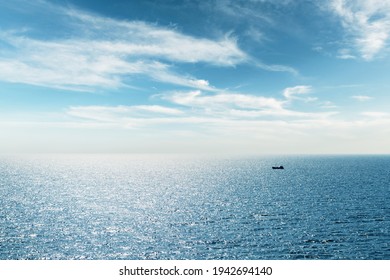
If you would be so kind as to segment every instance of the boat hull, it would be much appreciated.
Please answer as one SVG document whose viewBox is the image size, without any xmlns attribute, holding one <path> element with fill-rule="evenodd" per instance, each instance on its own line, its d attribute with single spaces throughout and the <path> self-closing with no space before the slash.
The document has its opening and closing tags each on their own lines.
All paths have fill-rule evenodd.
<svg viewBox="0 0 390 280">
<path fill-rule="evenodd" d="M 284 169 L 284 167 L 282 166 L 278 166 L 280 167 L 272 167 L 272 169 Z"/>
</svg>

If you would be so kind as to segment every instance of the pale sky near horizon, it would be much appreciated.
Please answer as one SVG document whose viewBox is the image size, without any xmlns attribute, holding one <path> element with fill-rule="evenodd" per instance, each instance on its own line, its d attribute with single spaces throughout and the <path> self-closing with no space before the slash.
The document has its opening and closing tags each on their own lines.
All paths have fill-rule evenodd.
<svg viewBox="0 0 390 280">
<path fill-rule="evenodd" d="M 306 154 L 347 153 L 390 154 L 390 57 L 389 46 L 390 24 L 390 0 L 342 0 L 314 1 L 270 0 L 154 1 L 28 0 L 0 1 L 0 153 L 14 152 L 183 153 Z"/>
</svg>

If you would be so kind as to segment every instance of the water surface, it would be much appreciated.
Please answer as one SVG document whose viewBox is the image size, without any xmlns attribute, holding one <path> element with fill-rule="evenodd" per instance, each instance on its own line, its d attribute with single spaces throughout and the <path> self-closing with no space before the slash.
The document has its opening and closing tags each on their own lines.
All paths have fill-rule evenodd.
<svg viewBox="0 0 390 280">
<path fill-rule="evenodd" d="M 390 156 L 311 156 L 220 158 L 164 156 L 104 155 L 33 155 L 0 157 L 0 259 L 390 259 Z M 285 170 L 272 170 L 270 166 L 282 164 Z"/>
</svg>

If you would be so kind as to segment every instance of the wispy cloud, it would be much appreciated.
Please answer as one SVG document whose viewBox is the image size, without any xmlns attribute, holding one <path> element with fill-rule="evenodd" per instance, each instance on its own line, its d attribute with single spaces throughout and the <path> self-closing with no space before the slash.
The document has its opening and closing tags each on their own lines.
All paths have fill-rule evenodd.
<svg viewBox="0 0 390 280">
<path fill-rule="evenodd" d="M 223 110 L 217 110 L 213 105 L 208 107 L 211 111 L 207 113 L 187 108 L 183 105 L 179 112 L 174 112 L 167 114 L 152 114 L 148 117 L 135 115 L 134 107 L 109 107 L 101 106 L 97 107 L 87 106 L 72 107 L 68 112 L 73 117 L 73 127 L 81 129 L 89 128 L 116 129 L 129 129 L 142 131 L 141 135 L 152 135 L 158 132 L 169 140 L 169 147 L 175 149 L 181 143 L 196 139 L 196 148 L 202 151 L 220 151 L 225 153 L 231 150 L 237 152 L 249 152 L 255 147 L 257 151 L 262 152 L 269 151 L 273 153 L 277 152 L 326 153 L 333 152 L 347 153 L 383 151 L 386 146 L 384 139 L 388 139 L 390 132 L 388 128 L 390 123 L 390 114 L 383 112 L 366 112 L 362 113 L 363 118 L 352 120 L 345 120 L 335 117 L 330 113 L 309 113 L 284 111 L 287 115 L 280 119 L 268 118 L 259 110 L 248 110 L 245 102 L 237 101 L 243 108 L 231 108 L 231 102 L 227 102 L 223 99 L 215 103 L 230 104 Z M 378 139 L 373 142 L 380 148 L 373 148 L 367 144 L 372 143 L 372 139 Z M 201 102 L 198 106 L 205 109 L 206 105 Z M 72 126 L 72 122 L 66 122 L 66 127 Z M 334 147 L 333 142 L 337 141 L 338 145 Z"/>
<path fill-rule="evenodd" d="M 255 20 L 263 22 L 268 22 L 268 23 L 272 22 L 272 18 L 256 9 L 255 10 L 256 4 L 260 4 L 265 1 L 245 1 L 245 2 L 230 0 L 223 0 L 221 1 L 209 1 L 208 5 L 206 6 L 208 9 L 213 8 L 227 15 L 233 19 L 242 19 L 242 18 Z"/>
<path fill-rule="evenodd" d="M 28 29 L 19 31 L 0 31 L 0 39 L 8 48 L 0 50 L 0 79 L 5 81 L 71 89 L 90 89 L 94 87 L 110 88 L 124 86 L 126 77 L 137 75 L 145 75 L 157 81 L 206 90 L 213 90 L 206 80 L 195 78 L 188 74 L 178 74 L 171 65 L 177 63 L 205 63 L 222 67 L 233 66 L 247 61 L 247 55 L 239 48 L 235 39 L 227 36 L 216 40 L 192 37 L 181 33 L 176 30 L 136 21 L 131 22 L 111 19 L 100 16 L 88 14 L 79 10 L 58 7 L 51 5 L 51 9 L 55 10 L 58 17 L 54 20 L 63 22 L 66 29 L 60 32 L 73 34 L 67 38 L 51 38 L 49 34 L 46 38 L 33 38 Z"/>
<path fill-rule="evenodd" d="M 274 64 L 268 64 L 258 61 L 254 63 L 255 65 L 256 66 L 260 68 L 268 71 L 277 72 L 288 72 L 294 75 L 298 75 L 299 73 L 299 71 L 292 67 L 291 66 Z"/>
<path fill-rule="evenodd" d="M 335 113 L 334 112 L 320 113 L 311 113 L 297 112 L 285 110 L 279 111 L 273 111 L 269 110 L 263 111 L 236 109 L 227 109 L 223 111 L 213 109 L 209 112 L 199 111 L 181 111 L 175 112 L 173 108 L 165 108 L 173 111 L 169 113 L 154 112 L 147 114 L 139 111 L 135 108 L 122 108 L 107 106 L 77 106 L 69 108 L 66 112 L 68 116 L 75 118 L 72 123 L 77 127 L 78 121 L 81 127 L 88 127 L 88 123 L 93 128 L 98 127 L 100 123 L 102 127 L 115 127 L 127 129 L 154 127 L 156 129 L 165 129 L 165 125 L 169 124 L 170 129 L 187 131 L 195 129 L 197 131 L 203 133 L 210 129 L 218 131 L 225 130 L 230 130 L 231 132 L 243 130 L 259 130 L 259 125 L 261 126 L 267 123 L 268 125 L 284 123 L 289 126 L 297 125 L 302 127 L 306 124 L 322 124 Z M 275 116 L 284 117 L 281 119 L 267 119 L 266 116 Z M 186 125 L 182 127 L 176 127 L 171 125 Z"/>
<path fill-rule="evenodd" d="M 337 58 L 344 59 L 356 59 L 356 56 L 352 54 L 351 55 L 351 50 L 347 49 L 340 49 L 338 52 Z"/>
<path fill-rule="evenodd" d="M 68 109 L 67 113 L 70 115 L 83 117 L 85 112 L 87 116 L 94 112 L 99 113 L 103 120 L 107 118 L 103 117 L 105 116 L 109 118 L 106 119 L 110 119 L 108 116 L 118 115 L 137 116 L 149 117 L 154 116 L 159 116 L 163 115 L 168 116 L 182 115 L 184 112 L 178 109 L 164 106 L 156 105 L 144 105 L 126 106 L 120 105 L 118 106 L 73 106 Z"/>
<path fill-rule="evenodd" d="M 356 96 L 351 96 L 351 98 L 352 98 L 359 101 L 367 101 L 372 99 L 372 97 L 363 95 L 354 95 Z"/>
<path fill-rule="evenodd" d="M 184 106 L 198 110 L 197 113 L 204 115 L 216 116 L 227 119 L 231 118 L 244 120 L 250 118 L 252 119 L 268 117 L 283 118 L 324 118 L 337 113 L 335 112 L 302 112 L 285 109 L 286 101 L 287 100 L 239 93 L 222 92 L 212 95 L 203 93 L 200 91 L 191 91 L 189 92 L 175 92 L 163 95 L 162 98 L 175 104 Z"/>
<path fill-rule="evenodd" d="M 340 18 L 344 27 L 351 39 L 352 47 L 357 49 L 363 59 L 370 60 L 379 54 L 386 47 L 390 33 L 390 1 L 376 0 L 367 1 L 365 0 L 331 0 L 331 8 Z M 353 55 L 348 52 L 340 55 L 342 58 L 353 58 Z"/>
<path fill-rule="evenodd" d="M 82 29 L 87 29 L 88 37 L 95 38 L 95 47 L 99 50 L 126 55 L 135 55 L 139 56 L 163 58 L 172 61 L 191 63 L 203 62 L 223 66 L 235 65 L 244 61 L 247 59 L 246 54 L 238 47 L 235 39 L 226 35 L 218 40 L 213 40 L 189 36 L 181 33 L 175 30 L 154 25 L 139 21 L 121 21 L 94 15 L 88 14 L 79 10 L 66 10 L 67 14 L 74 20 L 77 20 Z"/>
<path fill-rule="evenodd" d="M 309 86 L 302 86 L 286 89 L 287 95 L 286 99 L 282 99 L 231 92 L 221 92 L 211 93 L 198 90 L 190 91 L 180 91 L 170 92 L 154 96 L 150 101 L 162 100 L 168 104 L 164 106 L 154 105 L 120 106 L 76 106 L 70 107 L 67 111 L 67 115 L 87 120 L 122 125 L 126 127 L 136 127 L 160 124 L 200 124 L 203 126 L 217 126 L 221 128 L 227 125 L 232 125 L 236 126 L 240 123 L 260 121 L 273 119 L 275 121 L 283 120 L 288 122 L 290 121 L 325 120 L 338 113 L 333 111 L 325 112 L 306 112 L 290 110 L 285 108 L 287 101 L 295 94 L 302 94 L 310 91 Z"/>
<path fill-rule="evenodd" d="M 326 101 L 321 103 L 321 108 L 330 109 L 338 108 L 339 107 L 332 102 L 330 101 Z"/>
<path fill-rule="evenodd" d="M 390 116 L 378 118 L 367 117 L 362 120 L 344 120 L 333 118 L 319 119 L 263 120 L 255 119 L 249 120 L 225 119 L 208 116 L 174 118 L 176 117 L 158 118 L 124 118 L 120 115 L 111 121 L 104 122 L 95 120 L 97 112 L 90 112 L 89 118 L 74 118 L 67 121 L 57 122 L 50 120 L 43 122 L 8 122 L 0 121 L 0 129 L 11 131 L 0 139 L 2 150 L 8 152 L 35 151 L 48 151 L 113 152 L 142 152 L 149 153 L 153 151 L 175 152 L 210 153 L 220 152 L 224 155 L 231 152 L 236 153 L 248 153 L 252 155 L 258 153 L 316 153 L 389 153 L 388 140 L 390 136 Z M 22 137 L 28 137 L 28 141 L 22 142 L 15 141 L 15 135 Z M 31 128 L 35 129 L 36 133 L 30 134 Z M 96 131 L 103 132 L 96 138 Z M 156 139 L 157 134 L 159 141 L 149 141 Z M 80 135 L 84 136 L 80 142 Z M 48 139 L 52 140 L 48 146 Z M 121 134 L 118 138 L 118 130 Z"/>
<path fill-rule="evenodd" d="M 70 107 L 66 110 L 66 114 L 71 117 L 76 118 L 76 120 L 85 120 L 80 124 L 89 123 L 102 124 L 103 126 L 110 125 L 114 127 L 130 128 L 143 127 L 156 124 L 180 122 L 181 119 L 185 119 L 186 117 L 183 111 L 175 108 L 156 105 L 149 105 L 127 106 L 119 105 L 121 106 L 74 106 Z"/>
<path fill-rule="evenodd" d="M 283 92 L 284 97 L 289 100 L 294 99 L 300 99 L 300 97 L 299 96 L 308 94 L 308 93 L 312 92 L 312 87 L 307 85 L 299 85 L 301 86 L 290 87 L 286 88 Z"/>
<path fill-rule="evenodd" d="M 366 112 L 360 113 L 364 116 L 369 117 L 375 119 L 390 119 L 390 113 L 386 112 L 374 111 L 369 111 L 371 112 Z"/>
<path fill-rule="evenodd" d="M 191 107 L 207 107 L 222 108 L 226 108 L 226 106 L 232 106 L 242 108 L 258 109 L 267 108 L 278 109 L 276 110 L 282 109 L 282 102 L 273 98 L 269 98 L 244 94 L 230 93 L 220 93 L 212 95 L 205 95 L 200 91 L 193 91 L 189 92 L 177 92 L 170 94 L 164 95 L 164 99 L 168 100 L 174 103 Z"/>
</svg>

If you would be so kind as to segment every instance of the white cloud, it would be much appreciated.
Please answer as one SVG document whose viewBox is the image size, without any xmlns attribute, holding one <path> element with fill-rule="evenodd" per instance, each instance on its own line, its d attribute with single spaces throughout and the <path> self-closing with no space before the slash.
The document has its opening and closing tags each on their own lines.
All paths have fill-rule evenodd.
<svg viewBox="0 0 390 280">
<path fill-rule="evenodd" d="M 72 19 L 77 19 L 84 29 L 88 28 L 88 37 L 93 38 L 95 43 L 95 48 L 104 51 L 126 55 L 135 55 L 139 56 L 164 58 L 173 61 L 191 63 L 202 62 L 224 66 L 235 65 L 246 60 L 247 56 L 244 52 L 240 50 L 235 39 L 228 36 L 226 36 L 218 40 L 213 40 L 189 36 L 172 29 L 165 28 L 139 21 L 121 21 L 94 15 L 90 15 L 79 11 L 68 10 L 67 13 Z M 102 38 L 102 37 L 109 40 L 96 40 Z M 86 41 L 86 46 L 90 43 Z"/>
<path fill-rule="evenodd" d="M 283 92 L 283 94 L 287 99 L 291 99 L 298 98 L 295 96 L 300 95 L 304 95 L 309 93 L 312 92 L 312 87 L 310 86 L 305 85 L 302 85 L 298 86 L 286 88 Z"/>
<path fill-rule="evenodd" d="M 209 86 L 209 82 L 205 80 L 197 80 L 196 82 L 200 87 L 203 86 L 204 87 L 208 87 Z"/>
<path fill-rule="evenodd" d="M 223 119 L 209 116 L 198 117 L 135 119 L 120 119 L 110 122 L 101 122 L 90 119 L 81 120 L 73 118 L 73 120 L 64 122 L 56 122 L 52 120 L 45 122 L 8 122 L 0 121 L 0 128 L 7 131 L 0 139 L 0 151 L 20 153 L 25 151 L 30 152 L 44 151 L 55 152 L 132 152 L 138 153 L 167 152 L 205 153 L 210 154 L 219 152 L 225 156 L 229 153 L 247 153 L 251 155 L 266 153 L 274 154 L 301 153 L 306 154 L 353 153 L 390 153 L 388 142 L 390 135 L 390 117 L 378 119 L 367 118 L 363 120 L 349 121 L 337 119 L 283 120 L 247 120 Z M 169 131 L 165 125 L 174 123 L 177 125 L 169 125 Z M 36 133 L 30 133 L 32 128 Z M 97 138 L 95 132 L 100 132 Z M 20 139 L 29 139 L 21 142 Z M 153 129 L 147 128 L 153 125 Z M 121 136 L 118 138 L 118 130 Z M 158 141 L 154 141 L 158 135 Z"/>
<path fill-rule="evenodd" d="M 37 85 L 59 88 L 64 88 L 78 90 L 86 90 L 92 87 L 117 87 L 122 84 L 120 77 L 114 76 L 108 71 L 99 71 L 99 67 L 104 68 L 110 67 L 108 65 L 104 65 L 97 62 L 89 64 L 86 58 L 76 54 L 72 55 L 62 54 L 61 58 L 51 55 L 49 48 L 47 54 L 41 61 L 40 59 L 44 54 L 37 54 L 31 59 L 26 60 L 27 56 L 23 56 L 20 60 L 16 59 L 14 60 L 8 59 L 0 60 L 0 79 L 4 81 Z M 128 65 L 136 72 L 136 65 Z M 99 64 L 98 68 L 92 68 L 95 63 Z"/>
<path fill-rule="evenodd" d="M 376 119 L 387 119 L 385 118 L 389 119 L 390 117 L 390 113 L 386 112 L 381 112 L 373 111 L 369 111 L 371 112 L 366 112 L 360 113 L 364 116 Z"/>
<path fill-rule="evenodd" d="M 256 9 L 256 1 L 244 1 L 244 2 L 232 0 L 223 0 L 221 1 L 209 1 L 208 10 L 211 7 L 220 12 L 229 16 L 230 19 L 240 19 L 244 18 L 248 20 L 249 19 L 253 21 L 272 23 L 272 18 L 264 13 Z"/>
<path fill-rule="evenodd" d="M 197 143 L 191 148 L 187 147 L 186 151 L 203 151 L 213 152 L 220 150 L 226 154 L 226 151 L 249 152 L 254 148 L 261 153 L 267 151 L 272 153 L 365 153 L 389 151 L 388 147 L 383 139 L 387 139 L 390 134 L 389 126 L 390 122 L 390 114 L 382 112 L 366 112 L 361 115 L 369 118 L 352 120 L 345 120 L 333 117 L 331 113 L 314 113 L 292 112 L 294 118 L 288 115 L 283 119 L 268 119 L 258 110 L 235 109 L 230 107 L 225 109 L 224 113 L 213 111 L 207 114 L 184 108 L 180 109 L 183 113 L 162 115 L 154 114 L 148 116 L 136 115 L 136 111 L 143 108 L 121 106 L 111 107 L 97 106 L 72 107 L 69 113 L 74 117 L 80 118 L 78 125 L 73 117 L 74 128 L 84 129 L 133 129 L 126 142 L 135 144 L 132 139 L 143 136 L 149 137 L 158 133 L 159 137 L 167 140 L 167 145 L 162 147 L 166 151 L 169 147 L 175 151 L 182 143 L 191 139 L 190 143 Z M 152 142 L 143 142 L 138 147 L 149 147 Z M 72 122 L 66 122 L 66 127 L 71 126 Z M 55 123 L 56 128 L 62 123 Z M 154 107 L 147 106 L 147 110 Z M 107 121 L 100 121 L 105 117 Z M 291 111 L 285 111 L 287 115 Z"/>
<path fill-rule="evenodd" d="M 337 108 L 339 107 L 332 102 L 330 101 L 324 101 L 326 102 L 322 102 L 321 107 L 327 109 L 332 109 Z"/>
<path fill-rule="evenodd" d="M 359 95 L 355 95 L 357 96 L 352 96 L 350 97 L 359 101 L 367 101 L 373 98 L 369 96 Z"/>
<path fill-rule="evenodd" d="M 294 118 L 297 119 L 321 119 L 328 118 L 338 112 L 302 112 L 285 109 L 286 100 L 279 100 L 274 98 L 237 93 L 229 93 L 229 92 L 213 94 L 205 94 L 198 90 L 187 92 L 174 92 L 160 96 L 165 100 L 167 100 L 175 104 L 185 106 L 192 109 L 191 114 L 197 113 L 201 115 L 205 115 L 228 119 L 233 118 L 237 120 L 260 119 L 266 117 L 272 117 L 282 119 Z M 291 91 L 291 95 L 308 91 L 308 88 L 296 88 L 287 89 L 287 91 Z"/>
<path fill-rule="evenodd" d="M 154 69 L 152 68 L 148 70 L 148 75 L 155 80 L 173 84 L 178 85 L 210 91 L 216 91 L 217 89 L 211 86 L 207 80 L 200 79 L 196 79 L 190 76 L 179 75 L 169 70 L 167 66 L 160 64 L 161 68 Z"/>
<path fill-rule="evenodd" d="M 153 113 L 158 113 L 170 115 L 179 115 L 183 114 L 183 111 L 173 108 L 157 105 L 139 105 L 137 106 L 132 106 L 131 108 L 133 109 L 140 110 Z"/>
<path fill-rule="evenodd" d="M 129 107 L 123 106 L 112 107 L 108 106 L 76 106 L 69 108 L 66 112 L 68 116 L 78 119 L 80 123 L 80 127 L 88 127 L 89 124 L 93 128 L 100 124 L 104 127 L 111 127 L 133 128 L 147 128 L 152 126 L 156 129 L 165 129 L 164 125 L 169 124 L 171 129 L 178 125 L 185 124 L 178 130 L 190 130 L 194 129 L 204 131 L 214 130 L 218 131 L 231 129 L 238 130 L 259 130 L 258 125 L 285 123 L 291 126 L 297 125 L 302 127 L 304 124 L 321 123 L 326 123 L 329 118 L 336 113 L 332 112 L 324 113 L 307 113 L 284 110 L 280 111 L 264 110 L 266 111 L 237 109 L 228 109 L 221 111 L 212 108 L 210 112 L 200 111 L 184 111 L 173 108 L 152 108 L 155 106 L 146 106 L 147 108 L 140 106 Z M 268 116 L 275 116 L 282 117 L 286 120 L 275 120 L 263 119 Z M 73 118 L 73 122 L 77 128 L 77 122 Z"/>
<path fill-rule="evenodd" d="M 338 112 L 304 112 L 289 110 L 284 108 L 286 101 L 273 98 L 239 93 L 221 92 L 214 93 L 197 91 L 175 92 L 166 93 L 154 96 L 151 100 L 161 99 L 171 103 L 165 106 L 154 105 L 118 106 L 74 106 L 69 108 L 66 112 L 68 116 L 80 118 L 88 122 L 96 122 L 109 123 L 116 126 L 122 126 L 127 128 L 155 126 L 166 124 L 176 125 L 179 124 L 188 124 L 187 130 L 196 125 L 204 128 L 223 129 L 227 127 L 251 126 L 266 120 L 271 121 L 275 121 L 282 120 L 288 122 L 305 122 L 309 120 L 327 120 Z M 289 89 L 293 94 L 301 93 L 309 89 L 295 87 Z"/>
<path fill-rule="evenodd" d="M 0 40 L 10 47 L 0 50 L 0 80 L 11 82 L 24 83 L 51 87 L 87 90 L 97 87 L 110 88 L 124 86 L 126 76 L 145 75 L 157 81 L 206 90 L 214 90 L 206 80 L 194 78 L 189 75 L 176 73 L 173 69 L 174 63 L 206 63 L 222 67 L 231 66 L 247 61 L 247 55 L 239 49 L 235 39 L 227 36 L 216 40 L 192 37 L 181 33 L 175 30 L 141 22 L 133 22 L 116 20 L 88 14 L 82 11 L 62 8 L 51 5 L 51 9 L 56 11 L 57 16 L 56 20 L 63 22 L 66 27 L 64 34 L 69 33 L 73 35 L 66 38 L 51 38 L 49 33 L 45 39 L 34 39 L 29 34 L 29 30 L 22 30 L 23 33 L 0 31 Z"/>
<path fill-rule="evenodd" d="M 193 91 L 189 92 L 178 92 L 171 94 L 165 95 L 164 99 L 168 100 L 174 103 L 191 107 L 204 107 L 225 108 L 230 106 L 241 107 L 239 108 L 257 109 L 268 108 L 278 110 L 282 110 L 282 102 L 274 98 L 269 98 L 244 94 L 230 93 L 220 93 L 213 95 L 205 95 L 200 91 Z"/>
<path fill-rule="evenodd" d="M 352 43 L 359 52 L 363 59 L 370 60 L 379 54 L 386 47 L 390 33 L 390 1 L 386 0 L 372 0 L 368 1 L 364 0 L 331 0 L 331 8 L 341 19 L 343 25 L 349 36 L 352 36 Z M 353 55 L 349 54 L 341 54 L 341 58 L 353 58 Z"/>
<path fill-rule="evenodd" d="M 164 106 L 156 105 L 145 105 L 125 106 L 121 105 L 119 106 L 72 106 L 67 110 L 67 114 L 74 116 L 91 119 L 104 121 L 108 121 L 115 120 L 119 117 L 121 118 L 140 117 L 157 117 L 162 115 L 169 116 L 178 116 L 183 114 L 184 112 L 178 109 Z"/>
<path fill-rule="evenodd" d="M 339 53 L 337 57 L 338 58 L 347 60 L 345 59 L 356 59 L 356 56 L 355 56 L 351 54 L 351 50 L 347 49 L 341 49 L 337 52 Z"/>
<path fill-rule="evenodd" d="M 268 71 L 277 72 L 288 72 L 294 75 L 298 75 L 299 73 L 295 68 L 288 66 L 284 65 L 280 65 L 274 64 L 276 65 L 261 63 L 263 62 L 255 62 L 255 65 L 260 68 Z"/>
</svg>

